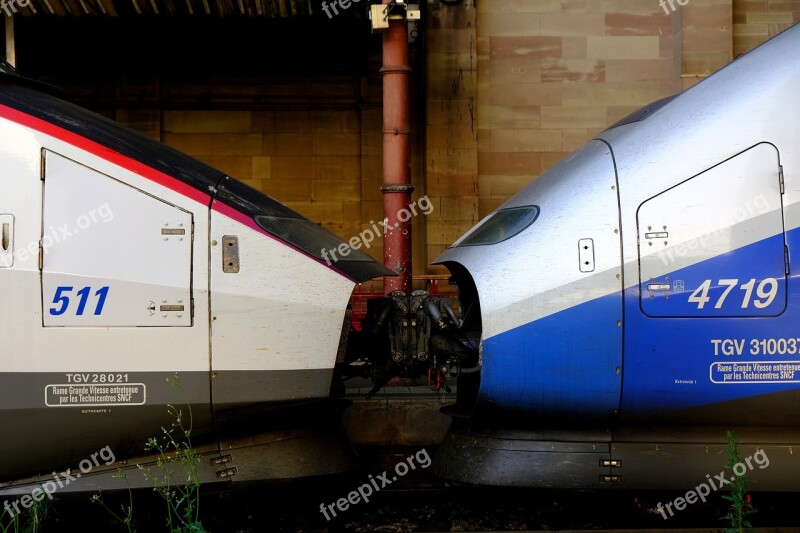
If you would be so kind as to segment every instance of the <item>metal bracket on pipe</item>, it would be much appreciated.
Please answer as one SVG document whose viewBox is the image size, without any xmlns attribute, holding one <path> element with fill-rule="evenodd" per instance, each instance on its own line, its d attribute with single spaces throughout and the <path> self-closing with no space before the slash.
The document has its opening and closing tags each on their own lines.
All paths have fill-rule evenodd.
<svg viewBox="0 0 800 533">
<path fill-rule="evenodd" d="M 402 0 L 392 0 L 388 3 L 384 4 L 379 1 L 374 1 L 369 7 L 369 14 L 373 32 L 387 30 L 389 25 L 389 20 L 406 20 L 413 21 L 420 20 L 421 16 L 421 11 L 418 5 L 408 5 Z"/>
<path fill-rule="evenodd" d="M 398 185 L 384 185 L 380 187 L 381 193 L 400 193 L 407 192 L 412 193 L 415 189 L 414 185 L 409 184 L 402 184 Z"/>
</svg>

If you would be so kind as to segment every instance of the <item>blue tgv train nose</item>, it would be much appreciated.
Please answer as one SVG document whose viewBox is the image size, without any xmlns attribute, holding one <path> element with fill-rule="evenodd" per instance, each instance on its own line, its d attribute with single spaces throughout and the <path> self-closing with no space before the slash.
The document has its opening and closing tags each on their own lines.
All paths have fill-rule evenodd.
<svg viewBox="0 0 800 533">
<path fill-rule="evenodd" d="M 800 110 L 796 95 L 800 89 L 800 26 L 795 26 L 674 98 L 656 102 L 620 121 L 525 188 L 436 260 L 449 268 L 469 297 L 461 305 L 480 308 L 480 377 L 459 388 L 459 396 L 491 410 L 491 418 L 480 408 L 467 424 L 454 424 L 438 455 L 440 475 L 469 483 L 586 488 L 617 484 L 628 488 L 687 489 L 723 466 L 727 431 L 733 430 L 744 451 L 769 453 L 771 468 L 750 472 L 761 490 L 797 490 L 797 461 L 790 450 L 800 436 L 797 425 L 800 390 L 800 295 L 791 252 L 800 248 Z M 536 220 L 522 229 L 513 225 L 512 209 L 536 206 Z M 503 234 L 504 227 L 514 238 L 488 240 L 483 237 Z"/>
<path fill-rule="evenodd" d="M 621 385 L 622 307 L 618 189 L 612 152 L 605 142 L 593 141 L 503 205 L 445 252 L 436 262 L 450 267 L 461 286 L 474 282 L 482 317 L 482 356 L 480 397 L 489 404 L 544 416 L 609 416 L 619 407 Z M 470 279 L 461 275 L 469 271 Z"/>
</svg>

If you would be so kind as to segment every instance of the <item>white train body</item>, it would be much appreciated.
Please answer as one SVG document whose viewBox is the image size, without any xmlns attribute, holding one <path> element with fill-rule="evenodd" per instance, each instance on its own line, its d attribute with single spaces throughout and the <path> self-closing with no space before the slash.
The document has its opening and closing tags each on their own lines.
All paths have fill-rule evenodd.
<svg viewBox="0 0 800 533">
<path fill-rule="evenodd" d="M 107 444 L 118 453 L 140 450 L 146 436 L 158 434 L 165 419 L 165 404 L 192 404 L 196 435 L 245 421 L 252 409 L 328 397 L 347 305 L 354 284 L 387 272 L 364 254 L 356 254 L 329 266 L 317 256 L 320 250 L 341 244 L 336 237 L 269 198 L 188 157 L 89 112 L 43 94 L 5 86 L 0 89 L 0 297 L 0 423 L 8 430 L 0 445 L 0 477 L 7 479 L 66 464 Z M 187 399 L 165 381 L 178 372 Z"/>
</svg>

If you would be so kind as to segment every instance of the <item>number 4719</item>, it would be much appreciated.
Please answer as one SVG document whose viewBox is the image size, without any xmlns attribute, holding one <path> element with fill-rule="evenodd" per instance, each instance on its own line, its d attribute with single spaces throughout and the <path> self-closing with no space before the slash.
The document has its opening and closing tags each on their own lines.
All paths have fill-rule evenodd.
<svg viewBox="0 0 800 533">
<path fill-rule="evenodd" d="M 757 308 L 762 309 L 768 307 L 774 300 L 777 294 L 778 288 L 778 281 L 774 278 L 765 278 L 756 286 L 756 280 L 752 279 L 739 286 L 739 279 L 722 279 L 718 280 L 717 285 L 726 287 L 714 305 L 714 309 L 720 309 L 733 289 L 737 287 L 744 292 L 740 308 L 745 309 L 749 307 L 751 303 Z M 706 279 L 688 298 L 689 302 L 696 303 L 698 309 L 702 309 L 711 299 L 708 295 L 712 281 Z M 756 298 L 752 297 L 755 288 Z"/>
</svg>

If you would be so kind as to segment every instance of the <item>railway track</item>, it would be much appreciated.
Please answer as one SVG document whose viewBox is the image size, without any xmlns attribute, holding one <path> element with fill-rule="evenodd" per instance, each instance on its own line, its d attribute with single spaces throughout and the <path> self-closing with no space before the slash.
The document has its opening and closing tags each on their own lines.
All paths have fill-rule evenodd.
<svg viewBox="0 0 800 533">
<path fill-rule="evenodd" d="M 373 502 L 327 523 L 318 512 L 319 499 L 311 500 L 306 493 L 291 493 L 299 501 L 287 502 L 262 488 L 233 494 L 204 495 L 201 512 L 206 530 L 218 533 L 323 533 L 346 532 L 360 533 L 502 531 L 598 531 L 630 532 L 659 531 L 716 532 L 724 530 L 726 523 L 718 519 L 726 510 L 719 502 L 666 522 L 647 512 L 646 505 L 648 496 L 643 496 L 645 506 L 638 508 L 633 495 L 611 498 L 600 495 L 530 495 L 531 501 L 523 502 L 518 498 L 508 498 L 486 493 L 469 495 L 448 493 L 444 502 L 440 497 L 431 498 L 430 493 L 398 498 L 396 492 L 390 492 Z M 71 497 L 55 503 L 46 523 L 58 531 L 78 527 L 87 532 L 109 533 L 126 530 L 85 499 L 80 502 Z M 800 528 L 798 518 L 790 516 L 792 508 L 788 498 L 774 498 L 770 495 L 759 499 L 759 512 L 751 517 L 758 532 L 797 532 Z M 136 531 L 164 531 L 161 503 L 149 494 L 134 494 Z M 776 504 L 785 509 L 776 513 Z"/>
</svg>

